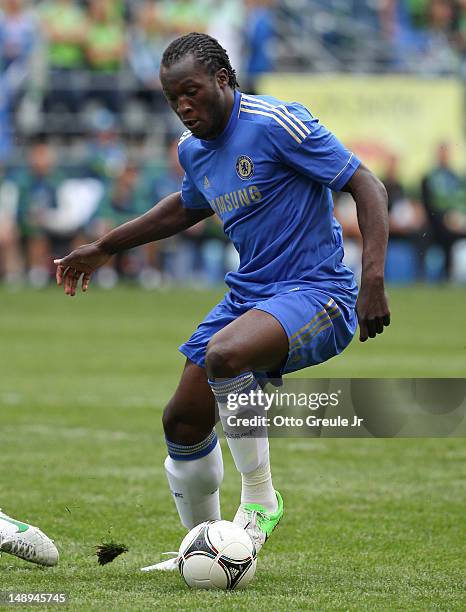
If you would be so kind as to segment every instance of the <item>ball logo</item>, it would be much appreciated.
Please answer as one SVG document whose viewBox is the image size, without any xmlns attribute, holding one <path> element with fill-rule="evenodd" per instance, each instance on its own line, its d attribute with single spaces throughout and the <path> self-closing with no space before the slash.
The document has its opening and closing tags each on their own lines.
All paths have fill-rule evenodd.
<svg viewBox="0 0 466 612">
<path fill-rule="evenodd" d="M 249 157 L 245 155 L 241 155 L 237 160 L 236 165 L 236 170 L 237 174 L 241 180 L 247 180 L 253 175 L 254 171 L 254 165 L 253 161 Z"/>
</svg>

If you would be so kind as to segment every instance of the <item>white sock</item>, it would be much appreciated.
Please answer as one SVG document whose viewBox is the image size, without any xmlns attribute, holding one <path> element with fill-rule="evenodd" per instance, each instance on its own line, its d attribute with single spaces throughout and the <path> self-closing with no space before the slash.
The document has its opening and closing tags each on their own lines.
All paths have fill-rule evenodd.
<svg viewBox="0 0 466 612">
<path fill-rule="evenodd" d="M 268 512 L 275 512 L 278 508 L 278 503 L 272 481 L 270 463 L 268 459 L 256 468 L 256 469 L 247 473 L 242 473 L 242 483 L 241 504 L 253 503 L 260 504 L 265 507 Z"/>
<path fill-rule="evenodd" d="M 207 439 L 196 445 L 188 446 L 174 444 L 168 441 L 169 456 L 165 460 L 165 468 L 168 481 L 181 522 L 186 528 L 190 529 L 202 522 L 208 520 L 217 520 L 221 518 L 220 507 L 219 487 L 223 478 L 223 465 L 221 449 L 214 430 Z"/>
<path fill-rule="evenodd" d="M 236 466 L 242 477 L 241 503 L 255 503 L 263 505 L 270 512 L 276 512 L 278 504 L 271 476 L 267 431 L 264 427 L 248 428 L 246 432 L 240 428 L 228 425 L 228 417 L 232 415 L 244 417 L 250 417 L 255 415 L 264 416 L 263 410 L 257 408 L 257 402 L 242 406 L 233 412 L 228 408 L 227 399 L 232 394 L 250 394 L 254 395 L 258 388 L 258 384 L 251 372 L 246 372 L 235 378 L 221 381 L 209 381 L 217 401 L 220 418 L 230 450 Z"/>
</svg>

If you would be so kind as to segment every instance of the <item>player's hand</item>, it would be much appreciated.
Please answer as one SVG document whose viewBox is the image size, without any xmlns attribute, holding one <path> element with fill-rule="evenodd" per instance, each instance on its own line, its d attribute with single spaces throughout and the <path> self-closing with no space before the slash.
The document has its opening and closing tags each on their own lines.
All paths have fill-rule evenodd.
<svg viewBox="0 0 466 612">
<path fill-rule="evenodd" d="M 92 273 L 98 268 L 103 265 L 109 260 L 111 256 L 103 251 L 96 243 L 92 243 L 81 246 L 66 256 L 60 259 L 55 259 L 54 262 L 57 266 L 56 275 L 57 284 L 64 287 L 65 294 L 74 296 L 79 282 L 81 278 L 82 291 L 87 291 Z"/>
<path fill-rule="evenodd" d="M 373 338 L 378 334 L 383 333 L 383 328 L 390 325 L 390 314 L 387 297 L 385 293 L 383 280 L 369 281 L 371 280 L 363 280 L 361 286 L 358 297 L 356 307 L 360 330 L 360 341 L 365 342 L 368 338 Z"/>
</svg>

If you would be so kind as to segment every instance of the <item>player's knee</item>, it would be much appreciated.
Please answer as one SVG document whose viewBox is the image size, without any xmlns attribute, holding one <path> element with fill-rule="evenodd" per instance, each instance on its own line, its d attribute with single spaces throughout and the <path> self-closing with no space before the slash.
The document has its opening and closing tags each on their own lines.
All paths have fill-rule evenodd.
<svg viewBox="0 0 466 612">
<path fill-rule="evenodd" d="M 234 377 L 241 373 L 242 367 L 240 356 L 234 347 L 230 346 L 221 340 L 216 340 L 214 336 L 208 344 L 206 354 L 206 368 L 209 378 L 213 379 L 222 377 L 227 378 Z"/>
<path fill-rule="evenodd" d="M 186 415 L 191 414 L 196 414 L 196 406 L 185 405 L 181 407 L 177 405 L 177 402 L 172 398 L 167 405 L 164 410 L 162 418 L 162 423 L 165 435 L 167 439 L 176 444 L 185 444 L 187 445 L 199 442 L 206 438 L 209 434 L 212 428 L 207 431 L 203 430 L 201 424 L 187 418 Z"/>
</svg>

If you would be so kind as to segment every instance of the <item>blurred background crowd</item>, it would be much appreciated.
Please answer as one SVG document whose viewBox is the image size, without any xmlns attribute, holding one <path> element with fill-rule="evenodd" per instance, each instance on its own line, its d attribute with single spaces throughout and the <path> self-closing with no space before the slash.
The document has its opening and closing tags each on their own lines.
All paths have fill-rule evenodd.
<svg viewBox="0 0 466 612">
<path fill-rule="evenodd" d="M 51 281 L 53 257 L 64 253 L 72 246 L 98 238 L 103 232 L 147 210 L 162 197 L 179 189 L 183 175 L 177 159 L 177 141 L 183 129 L 164 101 L 158 75 L 163 50 L 172 39 L 191 31 L 207 32 L 217 38 L 227 50 L 244 92 L 262 93 L 265 75 L 299 74 L 310 81 L 318 75 L 401 75 L 405 78 L 466 83 L 466 0 L 42 0 L 2 0 L 0 15 L 0 281 L 14 286 L 26 282 L 41 288 Z M 389 193 L 391 239 L 386 273 L 390 282 L 407 283 L 421 280 L 466 282 L 466 192 L 464 168 L 452 163 L 452 156 L 458 156 L 458 141 L 464 141 L 464 100 L 457 140 L 438 139 L 428 152 L 428 164 L 407 180 L 403 172 L 404 159 L 395 151 L 385 150 L 377 169 Z M 99 272 L 97 282 L 111 288 L 120 278 L 135 280 L 149 289 L 168 284 L 214 285 L 223 281 L 224 272 L 237 266 L 237 256 L 224 238 L 221 227 L 213 217 L 177 237 L 124 254 Z M 354 205 L 344 193 L 335 197 L 335 211 L 344 229 L 348 262 L 358 273 L 361 245 Z M 285 88 L 278 97 L 289 99 Z"/>
</svg>

